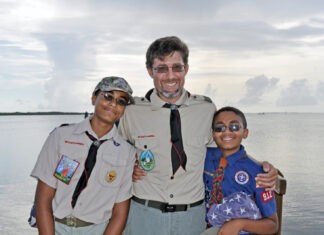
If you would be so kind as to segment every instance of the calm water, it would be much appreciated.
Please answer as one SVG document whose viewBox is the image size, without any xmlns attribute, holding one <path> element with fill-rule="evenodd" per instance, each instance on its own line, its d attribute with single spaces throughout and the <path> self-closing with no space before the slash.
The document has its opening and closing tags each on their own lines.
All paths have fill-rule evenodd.
<svg viewBox="0 0 324 235">
<path fill-rule="evenodd" d="M 324 207 L 323 203 L 324 195 L 324 145 L 323 141 L 324 127 L 324 114 L 282 114 L 251 114 L 247 115 L 248 126 L 250 130 L 248 138 L 244 143 L 249 154 L 260 160 L 268 160 L 283 172 L 288 182 L 287 187 L 287 193 L 284 197 L 283 220 L 283 235 L 306 234 L 316 235 L 324 232 Z M 81 121 L 84 116 L 0 116 L 0 234 L 10 235 L 15 234 L 37 234 L 36 230 L 29 227 L 27 220 L 33 200 L 36 181 L 29 176 L 41 147 L 48 134 L 54 127 L 64 123 L 69 123 Z"/>
</svg>

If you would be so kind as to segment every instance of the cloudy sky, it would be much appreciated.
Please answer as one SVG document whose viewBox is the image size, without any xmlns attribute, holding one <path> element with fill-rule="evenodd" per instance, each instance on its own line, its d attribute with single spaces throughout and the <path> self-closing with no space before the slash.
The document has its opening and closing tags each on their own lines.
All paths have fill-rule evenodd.
<svg viewBox="0 0 324 235">
<path fill-rule="evenodd" d="M 81 112 L 94 110 L 90 102 L 91 92 L 100 79 L 106 76 L 115 75 L 125 77 L 132 86 L 136 96 L 142 96 L 154 85 L 145 68 L 145 52 L 151 42 L 160 37 L 176 35 L 188 44 L 190 50 L 189 61 L 190 67 L 185 86 L 191 93 L 204 94 L 211 97 L 219 108 L 226 105 L 236 106 L 247 112 L 324 112 L 324 1 L 320 0 L 246 0 L 242 1 L 232 0 L 165 0 L 161 1 L 143 0 L 88 0 L 66 0 L 0 0 L 0 112 L 49 111 L 72 111 Z"/>
</svg>

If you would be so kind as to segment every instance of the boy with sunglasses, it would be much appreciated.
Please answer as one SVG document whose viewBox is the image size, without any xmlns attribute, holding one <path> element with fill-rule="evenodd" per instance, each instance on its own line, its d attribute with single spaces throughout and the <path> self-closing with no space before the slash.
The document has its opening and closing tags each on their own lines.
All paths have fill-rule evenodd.
<svg viewBox="0 0 324 235">
<path fill-rule="evenodd" d="M 94 106 L 94 113 L 79 123 L 60 126 L 50 133 L 41 151 L 31 176 L 38 180 L 35 198 L 36 220 L 39 233 L 48 235 L 61 234 L 122 234 L 127 218 L 129 207 L 129 200 L 131 196 L 132 178 L 132 173 L 135 160 L 135 149 L 119 136 L 115 123 L 123 114 L 128 103 L 132 102 L 132 90 L 128 83 L 122 77 L 104 77 L 93 90 L 91 101 Z"/>
<path fill-rule="evenodd" d="M 212 123 L 213 137 L 218 147 L 207 149 L 203 179 L 205 184 L 205 202 L 207 214 L 206 219 L 209 228 L 202 235 L 221 234 L 272 234 L 276 232 L 278 228 L 278 218 L 277 218 L 275 197 L 273 191 L 267 190 L 263 188 L 258 188 L 255 178 L 258 173 L 263 173 L 262 166 L 249 157 L 241 143 L 248 135 L 247 123 L 244 114 L 239 110 L 233 107 L 225 107 L 215 112 Z"/>
</svg>

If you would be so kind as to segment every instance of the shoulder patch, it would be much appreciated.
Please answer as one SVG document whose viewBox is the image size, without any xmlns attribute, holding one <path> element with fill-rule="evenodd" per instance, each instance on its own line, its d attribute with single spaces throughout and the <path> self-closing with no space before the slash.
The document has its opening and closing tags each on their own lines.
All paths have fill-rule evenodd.
<svg viewBox="0 0 324 235">
<path fill-rule="evenodd" d="M 144 97 L 134 97 L 134 104 L 137 105 L 145 105 L 150 104 L 150 101 L 148 100 Z"/>
<path fill-rule="evenodd" d="M 75 124 L 73 123 L 74 124 L 70 123 L 65 123 L 61 124 L 61 125 L 54 128 L 50 133 L 51 134 L 52 133 L 57 129 L 63 127 L 69 126 Z"/>
<path fill-rule="evenodd" d="M 201 103 L 202 102 L 212 103 L 212 102 L 211 98 L 210 98 L 206 96 L 201 95 L 197 95 L 193 94 L 192 96 L 191 94 L 192 99 L 197 102 Z"/>
</svg>

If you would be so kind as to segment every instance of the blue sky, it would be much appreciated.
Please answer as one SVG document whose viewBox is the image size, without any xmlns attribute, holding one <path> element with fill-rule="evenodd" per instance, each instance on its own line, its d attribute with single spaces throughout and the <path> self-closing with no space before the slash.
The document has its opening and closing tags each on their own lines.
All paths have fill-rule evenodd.
<svg viewBox="0 0 324 235">
<path fill-rule="evenodd" d="M 189 61 L 189 70 L 185 86 L 191 93 L 204 94 L 211 97 L 219 108 L 226 105 L 236 106 L 246 112 L 324 112 L 324 0 L 283 0 L 279 1 L 251 0 L 240 1 L 230 0 L 219 1 L 201 0 L 154 1 L 148 0 L 93 1 L 35 0 L 0 0 L 0 112 L 49 111 L 74 111 L 81 112 L 93 110 L 90 100 L 92 91 L 100 79 L 106 76 L 116 75 L 125 77 L 132 86 L 136 96 L 142 96 L 154 85 L 145 68 L 145 52 L 151 42 L 160 37 L 176 35 L 188 44 L 190 50 Z"/>
</svg>

